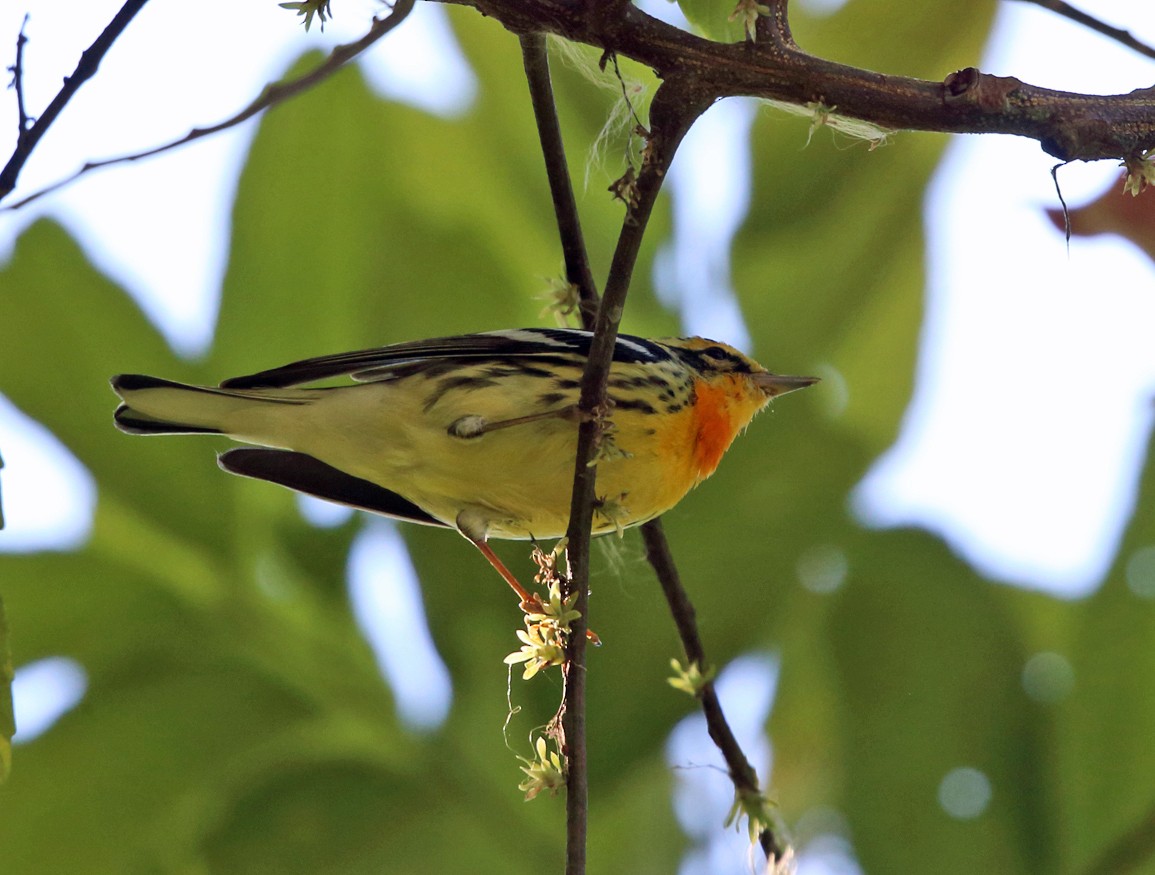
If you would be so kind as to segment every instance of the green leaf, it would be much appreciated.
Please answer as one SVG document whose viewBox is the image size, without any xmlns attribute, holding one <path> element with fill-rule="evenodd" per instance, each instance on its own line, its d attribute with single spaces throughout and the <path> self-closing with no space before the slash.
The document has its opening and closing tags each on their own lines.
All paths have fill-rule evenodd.
<svg viewBox="0 0 1155 875">
<path fill-rule="evenodd" d="M 745 26 L 740 19 L 731 20 L 731 16 L 734 12 L 737 0 L 677 0 L 678 5 L 695 30 L 707 38 L 720 42 L 739 42 L 745 40 Z"/>
<path fill-rule="evenodd" d="M 1057 870 L 1046 797 L 1037 791 L 1049 774 L 1040 746 L 1039 713 L 1019 682 L 1027 655 L 1013 617 L 996 590 L 960 564 L 941 545 L 925 534 L 901 531 L 874 535 L 849 553 L 850 582 L 839 595 L 831 627 L 840 681 L 843 753 L 849 783 L 845 803 L 853 818 L 856 850 L 867 871 L 916 871 L 928 858 L 936 859 L 936 871 L 968 873 L 979 858 L 1000 872 Z M 977 769 L 990 784 L 990 804 L 974 801 L 968 817 L 952 817 L 939 801 L 944 781 L 958 769 Z"/>
<path fill-rule="evenodd" d="M 148 523 L 206 545 L 220 543 L 224 537 L 221 509 L 226 488 L 220 480 L 205 484 L 195 473 L 196 450 L 191 443 L 139 441 L 117 432 L 111 425 L 115 399 L 106 382 L 113 374 L 126 371 L 164 374 L 179 379 L 198 380 L 198 371 L 177 359 L 134 302 L 90 265 L 79 248 L 58 225 L 43 220 L 31 225 L 18 241 L 11 261 L 0 274 L 0 306 L 19 317 L 0 322 L 0 389 L 21 410 L 50 429 L 101 483 L 101 496 L 120 502 L 129 512 L 155 518 Z"/>
<path fill-rule="evenodd" d="M 1075 871 L 1149 871 L 1155 850 L 1150 824 L 1155 805 L 1155 754 L 1148 742 L 1155 730 L 1155 701 L 1150 694 L 1150 683 L 1155 667 L 1155 653 L 1150 643 L 1155 635 L 1155 576 L 1144 556 L 1155 544 L 1155 441 L 1149 441 L 1145 467 L 1136 496 L 1133 515 L 1105 584 L 1082 608 L 1072 635 L 1049 647 L 1068 659 L 1074 676 L 1073 693 L 1050 708 L 1058 730 L 1056 782 L 1063 790 L 1061 848 Z"/>
</svg>

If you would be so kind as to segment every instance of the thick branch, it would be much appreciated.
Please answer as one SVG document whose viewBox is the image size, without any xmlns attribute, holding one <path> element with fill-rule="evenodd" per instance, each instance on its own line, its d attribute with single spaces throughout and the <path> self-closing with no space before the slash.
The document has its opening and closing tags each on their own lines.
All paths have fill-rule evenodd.
<svg viewBox="0 0 1155 875">
<path fill-rule="evenodd" d="M 148 0 L 128 0 L 104 30 L 88 49 L 84 51 L 73 74 L 65 79 L 61 89 L 32 126 L 21 129 L 13 155 L 0 173 L 0 200 L 14 189 L 21 170 L 41 138 L 82 85 L 95 74 L 103 58 L 128 25 Z M 18 59 L 24 38 L 22 30 L 18 47 Z M 22 106 L 20 111 L 22 123 L 27 120 Z M 17 70 L 14 75 L 19 77 L 21 71 Z M 17 88 L 22 87 L 18 77 Z"/>
<path fill-rule="evenodd" d="M 586 5 L 568 0 L 442 0 L 475 7 L 517 33 L 543 30 L 635 59 L 653 68 L 660 78 L 679 77 L 684 91 L 699 100 L 745 95 L 804 105 L 814 103 L 885 128 L 962 133 L 1004 133 L 1036 138 L 1048 153 L 1064 161 L 1132 157 L 1155 145 L 1155 88 L 1139 89 L 1128 94 L 1107 96 L 1075 94 L 1032 86 L 1012 77 L 995 77 L 969 67 L 938 82 L 875 73 L 814 57 L 781 41 L 774 44 L 712 42 L 658 21 L 630 4 L 616 9 L 614 16 L 588 13 Z"/>
</svg>

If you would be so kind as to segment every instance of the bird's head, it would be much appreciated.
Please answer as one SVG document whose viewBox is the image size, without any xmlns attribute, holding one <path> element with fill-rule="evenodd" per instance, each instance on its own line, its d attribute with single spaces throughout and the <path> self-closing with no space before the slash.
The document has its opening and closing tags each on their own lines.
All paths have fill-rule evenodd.
<svg viewBox="0 0 1155 875">
<path fill-rule="evenodd" d="M 707 381 L 734 376 L 746 377 L 748 381 L 769 399 L 813 385 L 820 380 L 816 377 L 781 375 L 771 373 L 755 361 L 728 344 L 699 337 L 688 337 L 663 340 L 685 363 L 696 371 Z"/>
</svg>

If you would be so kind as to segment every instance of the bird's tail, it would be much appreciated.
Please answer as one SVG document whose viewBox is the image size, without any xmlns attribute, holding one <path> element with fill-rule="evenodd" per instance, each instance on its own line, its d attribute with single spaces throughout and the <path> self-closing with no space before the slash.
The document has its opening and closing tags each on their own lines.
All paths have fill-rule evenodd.
<svg viewBox="0 0 1155 875">
<path fill-rule="evenodd" d="M 295 405 L 309 402 L 311 394 L 308 390 L 284 391 L 235 390 L 189 385 L 144 375 L 127 374 L 114 377 L 111 381 L 112 387 L 123 402 L 114 413 L 115 424 L 121 431 L 132 434 L 235 434 L 249 430 L 241 424 L 260 416 L 261 409 L 287 404 Z"/>
</svg>

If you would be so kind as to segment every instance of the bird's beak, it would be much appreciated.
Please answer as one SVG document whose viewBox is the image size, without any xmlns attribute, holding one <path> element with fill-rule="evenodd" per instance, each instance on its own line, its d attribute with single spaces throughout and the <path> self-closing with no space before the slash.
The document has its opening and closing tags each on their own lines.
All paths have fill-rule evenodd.
<svg viewBox="0 0 1155 875">
<path fill-rule="evenodd" d="M 752 376 L 754 383 L 771 398 L 805 388 L 821 381 L 818 377 L 778 375 L 770 373 L 757 373 Z"/>
</svg>

